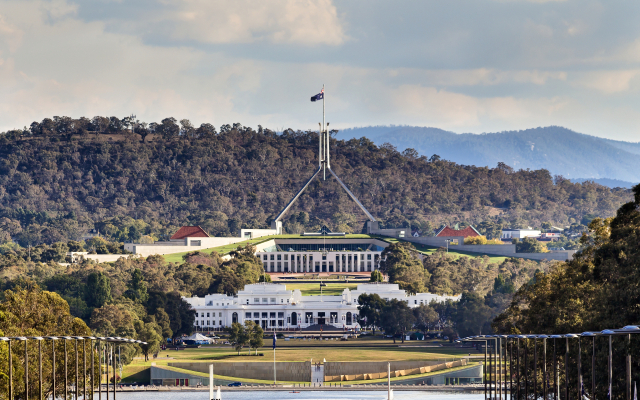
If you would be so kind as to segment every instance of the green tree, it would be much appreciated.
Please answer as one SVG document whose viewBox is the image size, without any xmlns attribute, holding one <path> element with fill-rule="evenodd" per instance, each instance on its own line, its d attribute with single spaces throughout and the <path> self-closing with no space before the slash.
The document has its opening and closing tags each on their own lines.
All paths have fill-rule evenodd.
<svg viewBox="0 0 640 400">
<path fill-rule="evenodd" d="M 4 298 L 0 305 L 0 335 L 5 337 L 28 336 L 91 336 L 91 331 L 83 321 L 71 315 L 67 303 L 58 294 L 42 290 L 36 285 L 32 284 L 28 289 L 19 288 L 4 291 Z M 24 351 L 13 351 L 12 355 L 13 371 L 13 377 L 17 382 L 24 381 L 25 372 L 24 367 Z M 62 393 L 64 389 L 64 374 L 63 363 L 58 358 L 56 369 L 56 393 Z M 43 357 L 42 372 L 46 376 L 51 376 L 53 369 L 51 361 L 48 357 Z M 8 351 L 7 346 L 0 346 L 0 364 L 8 366 Z M 19 399 L 25 399 L 24 386 L 14 384 L 14 398 Z M 8 398 L 8 390 L 5 374 L 0 387 L 0 398 Z M 43 397 L 50 397 L 52 392 L 51 382 L 47 379 L 43 386 Z M 37 376 L 39 367 L 37 362 L 29 362 L 29 376 Z M 37 379 L 29 379 L 29 393 L 37 393 L 39 389 Z M 27 341 L 29 354 L 38 354 L 38 344 L 34 341 Z M 62 354 L 62 342 L 57 340 L 55 353 Z M 70 371 L 68 378 L 74 380 L 74 372 Z M 87 352 L 92 351 L 87 347 Z"/>
<path fill-rule="evenodd" d="M 239 356 L 239 354 L 243 347 L 250 343 L 250 334 L 247 330 L 246 327 L 241 324 L 237 323 L 233 323 L 229 329 L 228 327 L 229 337 L 229 342 L 233 345 Z M 247 321 L 252 323 L 252 321 Z"/>
<path fill-rule="evenodd" d="M 439 320 L 439 315 L 432 306 L 426 304 L 422 304 L 417 307 L 413 308 L 413 312 L 416 322 L 416 328 L 420 330 L 425 333 L 435 326 Z"/>
<path fill-rule="evenodd" d="M 516 253 L 542 253 L 546 251 L 546 248 L 541 242 L 534 238 L 526 237 L 520 242 L 516 242 Z"/>
<path fill-rule="evenodd" d="M 384 278 L 382 274 L 379 270 L 375 270 L 371 272 L 370 282 L 384 282 Z"/>
<path fill-rule="evenodd" d="M 264 332 L 260 325 L 255 323 L 252 321 L 245 321 L 245 328 L 249 335 L 249 345 L 251 349 L 255 349 L 256 354 L 257 356 L 257 349 L 264 346 Z"/>
<path fill-rule="evenodd" d="M 86 302 L 89 307 L 95 307 L 99 308 L 112 300 L 111 293 L 110 278 L 101 272 L 93 272 L 88 275 L 84 296 Z"/>
<path fill-rule="evenodd" d="M 147 284 L 142 273 L 137 267 L 133 272 L 130 280 L 128 284 L 128 289 L 125 293 L 126 296 L 133 300 L 138 300 L 142 302 L 146 302 L 148 298 L 147 288 Z"/>
<path fill-rule="evenodd" d="M 162 329 L 156 322 L 152 320 L 151 322 L 141 323 L 139 327 L 137 333 L 137 339 L 148 343 L 145 345 L 141 345 L 142 351 L 145 357 L 145 361 L 149 361 L 149 354 L 155 354 L 160 350 L 160 346 L 162 342 Z"/>
<path fill-rule="evenodd" d="M 464 292 L 461 297 L 458 303 L 454 321 L 455 322 L 457 331 L 463 336 L 479 335 L 483 334 L 482 329 L 489 320 L 490 322 L 491 310 L 485 303 L 484 298 L 476 293 L 470 292 Z"/>
<path fill-rule="evenodd" d="M 374 336 L 375 334 L 376 327 L 380 327 L 380 319 L 382 310 L 385 305 L 385 301 L 377 294 L 371 294 L 363 293 L 358 298 L 358 323 L 363 326 L 372 328 Z"/>
<path fill-rule="evenodd" d="M 384 330 L 387 335 L 392 335 L 394 343 L 396 342 L 396 335 L 400 334 L 401 336 L 402 343 L 404 343 L 405 337 L 405 332 L 412 328 L 415 322 L 415 317 L 412 311 L 406 303 L 406 302 L 395 299 L 390 299 L 382 309 L 380 316 L 380 325 Z"/>
<path fill-rule="evenodd" d="M 389 276 L 389 282 L 399 284 L 399 287 L 407 291 L 411 294 L 426 291 L 425 284 L 428 284 L 430 277 L 430 273 L 426 271 L 422 263 L 415 254 L 415 248 L 411 243 L 405 242 L 399 242 L 397 243 L 392 243 L 382 252 L 380 269 Z"/>
</svg>

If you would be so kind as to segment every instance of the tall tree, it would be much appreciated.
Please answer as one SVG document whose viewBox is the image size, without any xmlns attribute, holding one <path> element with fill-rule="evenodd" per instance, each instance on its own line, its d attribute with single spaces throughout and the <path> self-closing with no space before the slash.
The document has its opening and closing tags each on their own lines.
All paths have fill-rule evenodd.
<svg viewBox="0 0 640 400">
<path fill-rule="evenodd" d="M 412 328 L 415 322 L 415 317 L 410 307 L 403 301 L 391 298 L 383 308 L 380 316 L 381 326 L 387 335 L 392 335 L 394 343 L 396 342 L 396 335 L 401 335 L 402 344 L 404 343 L 405 337 L 405 333 Z"/>
</svg>

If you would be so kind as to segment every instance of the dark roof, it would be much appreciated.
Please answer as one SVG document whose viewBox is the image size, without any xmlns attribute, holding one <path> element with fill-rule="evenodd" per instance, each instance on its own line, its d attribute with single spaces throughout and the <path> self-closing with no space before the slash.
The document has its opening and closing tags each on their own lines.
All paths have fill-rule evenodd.
<svg viewBox="0 0 640 400">
<path fill-rule="evenodd" d="M 465 228 L 461 230 L 456 230 L 449 227 L 445 225 L 436 232 L 435 235 L 437 237 L 464 236 L 462 237 L 481 236 L 480 233 L 471 226 Z"/>
<path fill-rule="evenodd" d="M 189 237 L 210 237 L 201 227 L 197 226 L 183 226 L 170 238 L 171 240 L 178 239 L 183 239 Z"/>
</svg>

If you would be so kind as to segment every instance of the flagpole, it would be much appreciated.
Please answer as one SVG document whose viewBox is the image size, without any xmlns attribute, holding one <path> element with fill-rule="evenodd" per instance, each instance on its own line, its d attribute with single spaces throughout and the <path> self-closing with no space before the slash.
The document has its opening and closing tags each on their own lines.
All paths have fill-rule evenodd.
<svg viewBox="0 0 640 400">
<path fill-rule="evenodd" d="M 323 114 L 322 131 L 321 135 L 323 136 L 325 142 L 324 147 L 325 145 L 324 154 L 324 180 L 326 180 L 326 171 L 328 156 L 328 146 L 326 134 L 325 112 L 325 102 L 326 94 L 324 90 L 324 83 L 323 85 Z"/>
</svg>

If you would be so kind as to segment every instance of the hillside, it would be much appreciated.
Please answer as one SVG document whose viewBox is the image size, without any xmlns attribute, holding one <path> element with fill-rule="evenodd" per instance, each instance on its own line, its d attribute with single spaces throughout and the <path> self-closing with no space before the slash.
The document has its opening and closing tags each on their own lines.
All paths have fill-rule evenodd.
<svg viewBox="0 0 640 400">
<path fill-rule="evenodd" d="M 407 148 L 413 148 L 426 157 L 436 154 L 445 159 L 461 164 L 493 167 L 502 162 L 516 169 L 548 169 L 552 175 L 560 175 L 570 179 L 594 179 L 605 178 L 625 181 L 622 185 L 627 187 L 640 181 L 640 171 L 637 167 L 640 163 L 640 143 L 632 143 L 599 138 L 582 134 L 560 127 L 549 127 L 507 132 L 479 134 L 458 134 L 434 128 L 397 126 L 393 127 L 372 127 L 348 129 L 340 132 L 337 137 L 346 140 L 353 138 L 367 137 L 378 145 L 388 142 L 396 147 L 401 151 Z"/>
<path fill-rule="evenodd" d="M 157 238 L 166 238 L 183 224 L 200 225 L 212 235 L 236 235 L 241 227 L 265 228 L 317 167 L 317 133 L 286 130 L 280 134 L 267 130 L 225 125 L 218 131 L 208 123 L 194 129 L 183 120 L 179 126 L 173 118 L 136 130 L 136 136 L 120 125 L 100 131 L 87 119 L 73 120 L 64 117 L 32 124 L 30 130 L 0 134 L 0 244 L 12 238 L 23 246 L 79 238 L 89 229 L 98 229 L 104 235 L 118 241 L 138 240 L 141 235 L 150 234 Z M 408 226 L 428 232 L 444 223 L 468 222 L 495 233 L 502 226 L 540 226 L 544 222 L 560 225 L 581 224 L 596 216 L 612 216 L 620 205 L 632 198 L 629 190 L 607 188 L 593 183 L 575 184 L 565 179 L 555 179 L 545 170 L 515 170 L 503 164 L 498 168 L 475 167 L 399 152 L 388 146 L 379 147 L 365 139 L 344 141 L 332 139 L 332 167 L 384 227 Z M 333 179 L 313 182 L 284 221 L 285 229 L 292 233 L 317 229 L 324 224 L 336 231 L 361 232 L 365 218 Z"/>
</svg>

